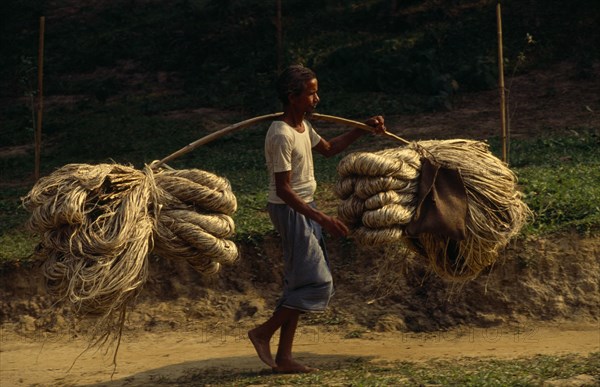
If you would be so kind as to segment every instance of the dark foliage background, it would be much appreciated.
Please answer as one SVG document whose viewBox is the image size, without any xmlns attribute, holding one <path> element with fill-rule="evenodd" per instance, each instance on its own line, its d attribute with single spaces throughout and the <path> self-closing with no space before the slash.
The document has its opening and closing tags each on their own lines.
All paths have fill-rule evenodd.
<svg viewBox="0 0 600 387">
<path fill-rule="evenodd" d="M 16 98 L 36 88 L 32 85 L 24 86 L 26 79 L 30 82 L 36 65 L 39 15 L 46 15 L 45 60 L 45 94 L 93 94 L 100 102 L 118 94 L 126 85 L 114 76 L 97 76 L 91 79 L 68 80 L 68 74 L 92 73 L 100 68 L 118 67 L 125 61 L 133 61 L 136 71 L 173 72 L 182 77 L 181 91 L 201 105 L 257 112 L 278 106 L 269 88 L 277 72 L 276 27 L 276 2 L 253 0 L 174 0 L 170 1 L 116 0 L 81 2 L 66 0 L 10 0 L 1 3 L 0 98 Z M 406 112 L 449 108 L 449 97 L 454 93 L 495 87 L 497 77 L 496 1 L 397 1 L 285 0 L 283 4 L 283 64 L 301 62 L 314 68 L 320 77 L 323 89 L 335 97 L 340 94 L 371 93 L 385 111 Z M 581 77 L 600 54 L 600 3 L 596 0 L 550 1 L 502 1 L 506 66 L 509 73 L 518 63 L 520 72 L 566 59 L 578 61 Z M 328 97 L 328 111 L 352 110 L 352 97 L 343 102 Z M 518 56 L 528 50 L 527 33 L 536 41 L 536 49 L 528 54 L 526 63 L 519 63 Z"/>
</svg>

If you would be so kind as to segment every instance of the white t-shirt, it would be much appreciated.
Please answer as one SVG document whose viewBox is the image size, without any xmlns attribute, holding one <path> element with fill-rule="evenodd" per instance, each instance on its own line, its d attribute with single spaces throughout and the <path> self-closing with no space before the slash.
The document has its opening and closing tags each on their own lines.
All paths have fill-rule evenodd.
<svg viewBox="0 0 600 387">
<path fill-rule="evenodd" d="M 318 144 L 321 138 L 316 132 L 308 121 L 304 120 L 303 124 L 305 129 L 301 134 L 283 121 L 274 121 L 267 132 L 265 140 L 265 154 L 269 178 L 268 202 L 280 204 L 285 202 L 276 195 L 275 173 L 291 171 L 291 187 L 301 199 L 308 203 L 312 202 L 317 185 L 314 175 L 312 148 Z"/>
</svg>

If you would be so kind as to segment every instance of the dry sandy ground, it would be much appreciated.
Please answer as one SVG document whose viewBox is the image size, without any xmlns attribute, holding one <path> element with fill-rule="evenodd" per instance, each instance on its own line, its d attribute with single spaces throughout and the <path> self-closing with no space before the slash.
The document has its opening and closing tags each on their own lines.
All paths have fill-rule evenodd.
<svg viewBox="0 0 600 387">
<path fill-rule="evenodd" d="M 245 338 L 245 329 L 224 332 L 204 331 L 186 332 L 178 331 L 154 333 L 124 337 L 118 355 L 116 370 L 113 377 L 112 352 L 92 350 L 82 354 L 87 342 L 81 339 L 49 338 L 45 340 L 24 339 L 9 332 L 3 332 L 0 356 L 2 386 L 36 385 L 47 386 L 84 385 L 119 386 L 148 386 L 167 380 L 174 381 L 187 373 L 218 368 L 221 373 L 225 370 L 246 376 L 250 373 L 263 374 L 266 369 L 254 354 L 252 346 Z M 600 350 L 600 330 L 598 324 L 569 324 L 547 326 L 521 326 L 484 328 L 462 328 L 452 331 L 432 333 L 368 333 L 359 338 L 343 338 L 342 332 L 327 331 L 313 325 L 300 329 L 295 349 L 299 360 L 325 370 L 343 367 L 343 362 L 357 359 L 419 362 L 434 359 L 491 358 L 501 359 L 527 357 L 543 354 L 551 355 L 578 354 L 584 355 Z"/>
</svg>

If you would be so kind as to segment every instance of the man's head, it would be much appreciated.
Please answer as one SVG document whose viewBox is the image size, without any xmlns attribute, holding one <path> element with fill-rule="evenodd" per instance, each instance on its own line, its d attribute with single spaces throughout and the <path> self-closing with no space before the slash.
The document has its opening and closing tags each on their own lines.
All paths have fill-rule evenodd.
<svg viewBox="0 0 600 387">
<path fill-rule="evenodd" d="M 280 99 L 284 106 L 290 103 L 289 96 L 299 96 L 305 89 L 309 81 L 316 79 L 316 74 L 310 69 L 301 65 L 293 65 L 286 68 L 280 75 L 277 82 L 277 88 L 278 98 Z"/>
</svg>

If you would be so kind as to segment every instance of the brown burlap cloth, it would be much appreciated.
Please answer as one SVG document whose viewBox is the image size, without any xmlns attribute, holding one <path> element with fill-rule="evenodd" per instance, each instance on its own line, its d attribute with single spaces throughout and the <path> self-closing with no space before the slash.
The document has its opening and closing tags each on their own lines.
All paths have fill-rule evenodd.
<svg viewBox="0 0 600 387">
<path fill-rule="evenodd" d="M 466 190 L 460 171 L 444 167 L 423 156 L 417 196 L 417 207 L 413 217 L 406 227 L 406 231 L 409 236 L 414 237 L 422 233 L 428 233 L 443 236 L 457 241 L 464 240 L 466 236 L 467 197 Z"/>
<path fill-rule="evenodd" d="M 447 240 L 446 248 L 438 253 L 438 260 L 447 261 L 452 265 L 456 264 L 460 255 L 458 245 L 458 241 L 466 239 L 466 219 L 468 206 L 466 189 L 460 171 L 442 166 L 426 157 L 421 157 L 421 168 L 417 196 L 417 206 L 414 216 L 405 228 L 406 234 L 414 250 L 426 258 L 428 255 L 418 237 L 424 233 L 436 235 Z"/>
</svg>

